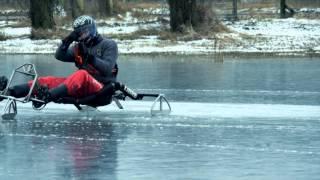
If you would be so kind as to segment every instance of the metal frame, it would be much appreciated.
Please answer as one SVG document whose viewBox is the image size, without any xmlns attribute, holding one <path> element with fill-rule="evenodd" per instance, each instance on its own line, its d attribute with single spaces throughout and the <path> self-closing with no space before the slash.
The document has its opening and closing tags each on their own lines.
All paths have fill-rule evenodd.
<svg viewBox="0 0 320 180">
<path fill-rule="evenodd" d="M 159 95 L 154 101 L 152 105 L 150 110 L 151 114 L 151 115 L 164 114 L 169 114 L 171 111 L 171 107 L 167 99 L 166 99 L 164 94 L 159 94 Z M 156 107 L 157 102 L 161 103 L 159 105 L 159 110 L 155 109 Z M 164 109 L 164 103 L 166 104 L 168 109 Z"/>
<path fill-rule="evenodd" d="M 10 120 L 14 119 L 17 114 L 17 109 L 16 100 L 14 99 L 8 99 L 8 100 L 3 110 L 4 113 L 2 115 L 2 119 L 6 120 Z"/>
<path fill-rule="evenodd" d="M 34 102 L 43 103 L 44 105 L 43 107 L 39 108 L 35 108 L 33 109 L 40 110 L 45 106 L 44 102 L 38 99 L 34 98 L 32 98 L 32 93 L 37 84 L 38 74 L 37 72 L 34 64 L 25 64 L 21 66 L 20 66 L 13 71 L 6 87 L 3 91 L 0 91 L 0 97 L 7 99 L 6 105 L 4 107 L 2 113 L 2 119 L 6 120 L 10 120 L 14 119 L 18 112 L 17 105 L 17 101 L 23 103 L 27 103 L 31 101 Z M 9 89 L 16 74 L 23 74 L 29 76 L 31 76 L 33 81 L 30 89 L 28 93 L 25 97 L 21 98 L 17 98 L 10 96 L 6 95 Z M 141 100 L 145 97 L 152 97 L 156 98 L 153 102 L 153 103 L 150 110 L 152 116 L 160 113 L 163 114 L 169 114 L 171 111 L 171 107 L 167 99 L 166 99 L 164 94 L 137 94 L 137 97 L 132 100 Z M 125 95 L 124 97 L 120 99 L 115 96 L 111 99 L 115 102 L 119 109 L 124 109 L 124 108 L 120 102 L 120 100 L 125 100 Z M 78 109 L 80 110 L 81 109 L 80 105 L 75 104 Z M 158 107 L 156 103 L 160 103 L 159 105 L 159 109 L 155 109 Z M 167 106 L 167 108 L 166 109 L 163 107 Z"/>
<path fill-rule="evenodd" d="M 5 89 L 1 92 L 0 96 L 3 97 L 7 97 L 6 95 L 8 90 L 11 85 L 13 79 L 16 74 L 22 74 L 33 77 L 33 82 L 29 91 L 28 95 L 23 98 L 23 100 L 14 98 L 14 99 L 23 103 L 26 103 L 30 101 L 31 97 L 31 95 L 36 84 L 36 81 L 38 77 L 38 75 L 34 64 L 25 64 L 17 68 L 13 71 L 11 75 L 8 83 Z"/>
<path fill-rule="evenodd" d="M 35 88 L 37 81 L 38 75 L 34 64 L 25 64 L 21 66 L 20 66 L 13 71 L 6 87 L 3 91 L 0 92 L 0 97 L 8 99 L 7 100 L 7 102 L 2 112 L 2 119 L 14 119 L 18 112 L 16 102 L 28 103 L 31 99 L 32 101 L 43 102 L 41 101 L 31 97 L 34 88 Z M 12 84 L 13 78 L 14 78 L 16 74 L 22 74 L 33 77 L 32 78 L 33 82 L 27 96 L 26 96 L 22 98 L 17 98 L 10 96 L 5 95 L 8 93 L 9 88 Z"/>
<path fill-rule="evenodd" d="M 153 102 L 151 106 L 150 111 L 151 115 L 153 116 L 161 114 L 169 114 L 171 111 L 172 110 L 169 102 L 166 98 L 164 94 L 137 94 L 137 97 L 134 99 L 132 100 L 141 100 L 145 97 L 154 97 L 156 98 Z M 119 98 L 116 97 L 118 96 L 113 96 L 113 100 L 119 109 L 124 109 L 124 108 L 120 102 Z M 158 102 L 159 104 L 159 109 L 155 109 L 158 107 L 157 104 Z M 124 99 L 126 98 L 122 99 L 120 100 L 126 100 Z M 166 107 L 168 108 L 165 108 Z"/>
</svg>

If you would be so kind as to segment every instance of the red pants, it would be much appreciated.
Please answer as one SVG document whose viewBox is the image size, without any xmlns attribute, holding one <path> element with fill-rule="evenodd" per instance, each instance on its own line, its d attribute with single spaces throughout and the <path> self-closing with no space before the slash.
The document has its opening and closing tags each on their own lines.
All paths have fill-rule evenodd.
<svg viewBox="0 0 320 180">
<path fill-rule="evenodd" d="M 38 79 L 38 83 L 43 86 L 47 86 L 50 89 L 54 88 L 60 85 L 60 84 L 64 84 L 67 88 L 69 96 L 77 98 L 80 98 L 94 94 L 101 90 L 103 88 L 103 84 L 102 84 L 95 79 L 85 70 L 79 70 L 67 77 L 57 77 L 53 76 L 39 77 Z M 29 82 L 29 86 L 31 86 L 32 82 L 33 81 Z"/>
</svg>

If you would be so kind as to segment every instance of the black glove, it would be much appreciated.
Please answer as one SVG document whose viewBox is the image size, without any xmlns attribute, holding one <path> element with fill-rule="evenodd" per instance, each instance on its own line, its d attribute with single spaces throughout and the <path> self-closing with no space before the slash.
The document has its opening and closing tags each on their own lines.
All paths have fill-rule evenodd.
<svg viewBox="0 0 320 180">
<path fill-rule="evenodd" d="M 72 42 L 75 41 L 77 41 L 78 37 L 78 34 L 74 31 L 72 31 L 69 35 L 62 40 L 62 44 L 61 49 L 63 50 L 67 50 Z"/>
</svg>

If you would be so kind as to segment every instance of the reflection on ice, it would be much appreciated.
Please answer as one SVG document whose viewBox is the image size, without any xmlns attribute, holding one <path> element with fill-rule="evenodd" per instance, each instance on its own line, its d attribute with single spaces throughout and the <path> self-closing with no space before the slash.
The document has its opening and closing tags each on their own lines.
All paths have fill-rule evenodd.
<svg viewBox="0 0 320 180">
<path fill-rule="evenodd" d="M 319 72 L 319 61 L 295 59 L 282 60 L 272 57 L 265 61 L 247 60 L 227 60 L 222 63 L 217 63 L 198 57 L 189 57 L 185 60 L 175 56 L 168 56 L 164 58 L 139 56 L 129 56 L 120 61 L 123 70 L 119 75 L 119 79 L 138 92 L 151 93 L 165 93 L 172 107 L 172 114 L 164 116 L 150 116 L 151 101 L 123 101 L 124 110 L 120 110 L 114 103 L 96 110 L 88 109 L 80 113 L 73 105 L 49 104 L 41 111 L 32 110 L 31 104 L 18 104 L 18 115 L 15 121 L 0 121 L 0 179 L 129 179 L 211 179 L 319 179 L 320 159 L 320 135 Z M 70 72 L 70 67 L 62 65 L 50 69 L 52 61 L 42 61 L 47 56 L 6 56 L 1 72 L 7 74 L 23 60 L 37 63 L 41 74 L 54 74 L 65 75 Z M 0 102 L 1 109 L 6 102 Z"/>
<path fill-rule="evenodd" d="M 244 171 L 250 169 L 254 172 L 261 172 L 260 167 L 256 166 L 257 160 L 271 171 L 261 173 L 261 177 L 269 177 L 269 173 L 292 172 L 283 179 L 290 179 L 298 174 L 304 179 L 311 176 L 318 177 L 319 173 L 319 123 L 320 115 L 319 106 L 266 104 L 235 104 L 176 102 L 171 103 L 173 111 L 169 116 L 151 116 L 149 110 L 151 101 L 127 101 L 123 104 L 125 109 L 120 111 L 115 104 L 99 108 L 95 111 L 80 112 L 71 105 L 49 104 L 43 111 L 34 111 L 29 104 L 19 104 L 19 114 L 16 121 L 10 122 L 2 122 L 0 128 L 0 154 L 4 157 L 2 161 L 10 163 L 0 163 L 0 177 L 17 179 L 50 177 L 54 179 L 89 179 L 93 177 L 97 179 L 127 179 L 124 177 L 140 177 L 136 179 L 162 179 L 164 170 L 172 171 L 173 179 L 182 179 L 187 176 L 195 178 L 201 176 L 208 178 L 212 176 L 212 169 L 219 171 L 224 171 L 231 168 L 234 177 L 242 176 Z M 35 176 L 35 170 L 30 171 L 29 167 L 41 166 L 36 170 L 39 175 Z M 291 163 L 275 168 L 274 163 L 280 164 Z M 11 173 L 5 172 L 6 168 L 11 169 Z M 297 173 L 296 168 L 302 170 Z M 150 173 L 146 175 L 146 168 Z M 224 178 L 225 173 L 219 175 Z M 189 174 L 182 173 L 187 170 Z"/>
</svg>

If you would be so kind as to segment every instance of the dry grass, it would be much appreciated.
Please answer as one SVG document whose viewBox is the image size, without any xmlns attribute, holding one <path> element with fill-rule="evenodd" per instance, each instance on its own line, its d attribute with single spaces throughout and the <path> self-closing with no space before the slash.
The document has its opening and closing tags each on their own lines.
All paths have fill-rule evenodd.
<svg viewBox="0 0 320 180">
<path fill-rule="evenodd" d="M 141 36 L 146 36 L 159 35 L 161 30 L 159 29 L 155 29 L 155 28 L 153 29 L 142 29 L 135 32 L 133 33 Z"/>
<path fill-rule="evenodd" d="M 139 30 L 129 34 L 120 34 L 106 35 L 102 34 L 102 35 L 112 38 L 120 39 L 121 40 L 131 40 L 145 38 L 144 36 L 152 36 L 156 35 L 155 36 L 159 35 L 161 31 L 158 29 L 142 29 L 140 30 Z"/>
<path fill-rule="evenodd" d="M 162 3 L 150 2 L 149 3 L 145 2 L 143 3 L 126 3 L 124 4 L 122 3 L 123 6 L 125 6 L 130 9 L 136 8 L 139 9 L 144 9 L 159 8 L 164 7 L 162 6 L 167 4 L 166 3 Z"/>
<path fill-rule="evenodd" d="M 287 0 L 288 5 L 294 8 L 305 8 L 307 7 L 312 8 L 316 8 L 318 7 L 319 9 L 320 5 L 320 1 L 318 0 L 302 0 L 304 1 L 300 0 Z"/>
<path fill-rule="evenodd" d="M 133 33 L 127 34 L 122 34 L 104 35 L 112 38 L 113 38 L 121 40 L 128 40 L 143 39 L 148 37 L 146 36 L 158 36 L 158 39 L 162 40 L 179 41 L 186 41 L 199 40 L 204 38 L 210 38 L 210 39 L 214 38 L 215 34 L 213 33 L 209 34 L 205 36 L 201 34 L 194 31 L 192 32 L 178 33 L 180 32 L 173 32 L 169 29 L 153 29 L 145 30 L 147 29 L 142 29 Z"/>
<path fill-rule="evenodd" d="M 280 5 L 280 1 L 278 0 L 269 0 L 267 1 L 255 3 L 254 2 L 246 3 L 238 3 L 238 8 L 240 9 L 251 8 L 255 9 L 260 8 L 266 8 L 279 7 Z M 320 1 L 316 0 L 287 0 L 286 2 L 290 7 L 297 8 L 311 7 L 310 8 L 320 7 Z M 231 3 L 230 3 L 231 5 L 233 4 Z"/>
<path fill-rule="evenodd" d="M 152 2 L 148 3 L 146 2 L 142 3 L 132 2 L 123 3 L 122 1 L 116 1 L 114 5 L 115 13 L 122 14 L 128 12 L 126 11 L 130 11 L 135 8 L 136 9 L 145 9 L 158 8 L 163 7 L 164 3 L 160 3 Z M 166 3 L 165 4 L 166 6 Z"/>
<path fill-rule="evenodd" d="M 205 38 L 205 36 L 201 35 L 201 34 L 194 31 L 191 32 L 191 31 L 183 33 L 177 32 L 173 32 L 169 30 L 164 30 L 160 32 L 160 34 L 159 39 L 162 40 L 179 41 L 188 41 L 199 40 Z"/>
<path fill-rule="evenodd" d="M 133 34 L 118 34 L 106 35 L 102 34 L 102 36 L 108 37 L 114 39 L 118 39 L 122 41 L 123 40 L 132 40 L 141 39 L 141 36 Z"/>
<path fill-rule="evenodd" d="M 163 4 L 153 2 L 147 3 L 128 3 L 124 3 L 120 1 L 121 2 L 116 2 L 115 9 L 116 13 L 121 14 L 123 14 L 129 11 L 132 12 L 132 16 L 141 19 L 148 19 L 156 17 L 155 15 L 151 15 L 151 14 L 147 12 L 143 12 L 143 10 L 147 9 L 151 9 L 162 8 L 163 6 Z M 132 10 L 135 9 L 137 10 Z"/>
<path fill-rule="evenodd" d="M 228 28 L 217 20 L 215 20 L 215 22 L 211 24 L 204 24 L 196 28 L 192 28 L 187 31 L 182 32 L 173 32 L 168 29 L 161 30 L 159 36 L 160 34 L 159 39 L 164 40 L 168 40 L 177 41 L 175 40 L 186 41 L 199 40 L 204 38 L 211 39 L 215 39 L 217 33 L 224 33 L 231 32 Z"/>
<path fill-rule="evenodd" d="M 132 16 L 140 20 L 145 20 L 154 19 L 158 17 L 158 15 L 154 15 L 146 12 L 140 11 L 132 11 Z"/>
<path fill-rule="evenodd" d="M 252 3 L 238 3 L 238 8 L 241 9 L 247 9 L 245 8 L 252 9 L 265 8 L 269 8 L 279 6 L 277 5 L 281 3 L 279 3 L 277 4 L 276 2 L 272 1 L 267 1 L 269 2 L 264 2 L 254 3 L 250 2 Z"/>
<path fill-rule="evenodd" d="M 129 8 L 126 3 L 124 3 L 120 1 L 116 1 L 114 5 L 114 13 L 117 14 L 123 14 L 129 10 Z"/>
<path fill-rule="evenodd" d="M 167 40 L 176 41 L 178 37 L 178 36 L 182 36 L 182 34 L 180 33 L 173 32 L 169 30 L 164 30 L 160 32 L 160 36 L 159 37 L 160 40 Z"/>
<path fill-rule="evenodd" d="M 57 27 L 59 27 L 68 25 L 72 25 L 73 20 L 72 17 L 67 16 L 65 17 L 54 17 L 54 21 L 55 21 Z"/>
<path fill-rule="evenodd" d="M 196 29 L 198 29 L 197 32 L 204 36 L 209 36 L 207 37 L 214 36 L 218 33 L 226 33 L 231 32 L 230 29 L 229 29 L 223 24 L 219 21 L 217 21 L 219 20 L 215 21 L 215 23 L 212 23 L 212 24 L 205 27 L 200 27 Z"/>
</svg>

